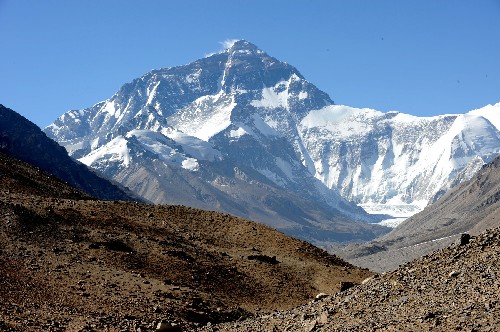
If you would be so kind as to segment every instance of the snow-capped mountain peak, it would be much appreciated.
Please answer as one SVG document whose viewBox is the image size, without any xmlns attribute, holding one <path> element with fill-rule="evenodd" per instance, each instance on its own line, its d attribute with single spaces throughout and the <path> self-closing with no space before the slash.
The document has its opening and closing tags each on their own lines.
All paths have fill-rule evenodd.
<svg viewBox="0 0 500 332">
<path fill-rule="evenodd" d="M 272 57 L 248 41 L 238 39 L 223 51 L 182 66 L 154 70 L 126 84 L 111 98 L 86 109 L 65 113 L 44 131 L 61 143 L 73 157 L 99 170 L 154 202 L 188 204 L 198 207 L 220 210 L 272 224 L 301 237 L 339 238 L 340 223 L 349 221 L 373 221 L 377 218 L 367 214 L 352 202 L 360 204 L 370 211 L 417 211 L 455 181 L 457 176 L 464 177 L 463 169 L 474 170 L 481 161 L 486 162 L 500 151 L 500 133 L 496 124 L 500 123 L 500 107 L 493 106 L 493 111 L 477 110 L 465 115 L 449 115 L 421 118 L 397 112 L 385 113 L 370 109 L 361 109 L 334 104 L 330 97 L 305 79 L 296 68 Z M 360 234 L 377 233 L 371 226 L 350 223 Z M 318 235 L 318 229 L 324 230 L 328 235 Z"/>
</svg>

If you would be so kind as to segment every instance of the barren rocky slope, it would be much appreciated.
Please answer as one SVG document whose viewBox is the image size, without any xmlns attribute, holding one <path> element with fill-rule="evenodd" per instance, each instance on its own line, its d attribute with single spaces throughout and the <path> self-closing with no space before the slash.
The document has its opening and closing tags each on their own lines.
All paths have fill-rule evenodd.
<svg viewBox="0 0 500 332">
<path fill-rule="evenodd" d="M 0 153 L 0 331 L 125 331 L 152 330 L 163 320 L 167 326 L 177 324 L 174 330 L 192 330 L 197 326 L 248 317 L 258 313 L 290 308 L 311 300 L 318 293 L 336 294 L 342 281 L 359 282 L 372 274 L 368 271 L 357 268 L 305 242 L 288 237 L 265 226 L 224 214 L 177 206 L 157 206 L 119 201 L 96 201 L 38 169 Z"/>
<path fill-rule="evenodd" d="M 70 158 L 65 150 L 54 141 L 48 138 L 36 125 L 12 110 L 0 104 L 0 151 L 7 154 L 36 166 L 63 180 L 72 186 L 101 199 L 142 200 L 129 192 L 124 192 L 125 188 L 119 188 L 118 185 L 113 184 L 97 175 L 86 166 Z"/>
<path fill-rule="evenodd" d="M 411 262 L 392 272 L 377 275 L 363 283 L 333 296 L 327 296 L 291 310 L 278 312 L 241 322 L 206 327 L 203 331 L 499 331 L 500 325 L 500 227 L 486 232 L 471 239 L 469 244 L 461 245 L 456 244 Z"/>
<path fill-rule="evenodd" d="M 368 243 L 359 245 L 353 245 L 340 249 L 331 250 L 356 265 L 367 267 L 374 271 L 386 271 L 397 268 L 399 265 L 446 246 L 456 240 L 462 233 L 478 234 L 486 229 L 500 226 L 500 156 L 491 162 L 483 166 L 472 179 L 459 185 L 448 192 L 435 203 L 429 206 L 421 212 L 408 219 L 388 234 Z"/>
</svg>

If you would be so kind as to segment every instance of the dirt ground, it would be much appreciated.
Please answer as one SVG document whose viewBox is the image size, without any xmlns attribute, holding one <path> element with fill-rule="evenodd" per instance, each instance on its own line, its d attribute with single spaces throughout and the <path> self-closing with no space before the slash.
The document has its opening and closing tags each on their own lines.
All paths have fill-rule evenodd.
<svg viewBox="0 0 500 332">
<path fill-rule="evenodd" d="M 305 242 L 294 239 L 262 225 L 223 214 L 178 206 L 158 206 L 127 202 L 94 200 L 35 168 L 0 154 L 0 299 L 0 331 L 154 331 L 160 322 L 174 330 L 189 330 L 209 324 L 238 320 L 273 311 L 288 309 L 307 302 L 320 293 L 336 294 L 342 282 L 358 283 L 373 274 L 369 270 L 357 268 Z"/>
</svg>

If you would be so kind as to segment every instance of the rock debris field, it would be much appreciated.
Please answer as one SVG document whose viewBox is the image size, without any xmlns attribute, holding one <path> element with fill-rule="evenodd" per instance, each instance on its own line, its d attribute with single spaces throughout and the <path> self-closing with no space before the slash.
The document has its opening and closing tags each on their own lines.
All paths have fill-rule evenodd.
<svg viewBox="0 0 500 332">
<path fill-rule="evenodd" d="M 360 285 L 331 296 L 321 296 L 316 300 L 288 311 L 280 311 L 239 322 L 205 327 L 202 331 L 479 331 L 500 331 L 500 228 L 495 228 L 470 239 L 468 244 L 457 243 L 411 262 L 394 271 L 374 276 L 366 280 Z"/>
</svg>

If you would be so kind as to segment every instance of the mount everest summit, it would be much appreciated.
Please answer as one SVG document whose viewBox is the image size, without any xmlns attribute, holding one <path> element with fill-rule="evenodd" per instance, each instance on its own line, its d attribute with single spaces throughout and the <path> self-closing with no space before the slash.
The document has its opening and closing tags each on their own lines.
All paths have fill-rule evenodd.
<svg viewBox="0 0 500 332">
<path fill-rule="evenodd" d="M 265 223 L 285 232 L 318 244 L 331 241 L 366 240 L 387 232 L 388 228 L 369 223 L 381 220 L 380 213 L 395 216 L 408 216 L 420 210 L 455 184 L 472 176 L 482 165 L 495 157 L 500 151 L 500 103 L 464 114 L 420 118 L 396 112 L 383 113 L 374 110 L 335 105 L 328 95 L 307 81 L 295 68 L 268 55 L 249 42 L 240 40 L 224 51 L 183 66 L 154 70 L 125 85 L 111 98 L 86 109 L 67 112 L 45 129 L 46 134 L 64 146 L 70 155 L 130 189 L 147 200 L 156 203 L 182 204 L 204 209 L 217 210 Z"/>
</svg>

